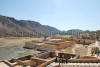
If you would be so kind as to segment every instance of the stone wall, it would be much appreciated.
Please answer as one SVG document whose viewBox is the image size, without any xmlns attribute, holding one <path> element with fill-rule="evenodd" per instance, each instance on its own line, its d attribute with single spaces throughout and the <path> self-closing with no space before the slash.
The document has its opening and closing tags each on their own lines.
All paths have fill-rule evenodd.
<svg viewBox="0 0 100 67">
<path fill-rule="evenodd" d="M 37 57 L 41 58 L 46 59 L 50 57 L 52 58 L 55 57 L 55 52 L 47 52 L 43 53 L 37 56 Z"/>
<path fill-rule="evenodd" d="M 59 53 L 58 55 L 61 59 L 63 57 L 67 59 L 73 58 L 77 55 L 74 54 L 70 54 L 64 53 Z"/>
<path fill-rule="evenodd" d="M 41 64 L 46 62 L 46 61 L 39 58 L 32 58 L 33 61 L 36 62 L 36 66 L 41 65 Z"/>
<path fill-rule="evenodd" d="M 55 61 L 55 58 L 52 59 L 36 67 L 45 67 L 51 63 Z"/>
<path fill-rule="evenodd" d="M 27 55 L 29 56 L 26 56 L 18 58 L 18 59 L 22 61 L 29 60 L 31 59 L 32 55 Z"/>
</svg>

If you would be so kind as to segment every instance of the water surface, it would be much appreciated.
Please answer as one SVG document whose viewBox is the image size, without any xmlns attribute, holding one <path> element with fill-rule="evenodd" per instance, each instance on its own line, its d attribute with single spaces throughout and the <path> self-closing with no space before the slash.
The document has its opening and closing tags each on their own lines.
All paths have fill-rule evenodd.
<svg viewBox="0 0 100 67">
<path fill-rule="evenodd" d="M 30 54 L 34 54 L 38 52 L 33 50 L 27 49 L 25 49 L 23 48 L 24 44 L 19 45 L 15 44 L 17 45 L 13 44 L 14 45 L 6 45 L 0 44 L 0 60 L 8 59 L 18 57 L 24 56 Z"/>
</svg>

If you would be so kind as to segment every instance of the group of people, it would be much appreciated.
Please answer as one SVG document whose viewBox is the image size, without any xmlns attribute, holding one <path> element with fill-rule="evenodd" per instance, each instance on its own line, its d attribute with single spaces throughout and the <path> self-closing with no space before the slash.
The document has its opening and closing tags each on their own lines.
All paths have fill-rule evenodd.
<svg viewBox="0 0 100 67">
<path fill-rule="evenodd" d="M 57 56 L 55 60 L 55 62 L 62 63 L 68 63 L 68 58 L 64 58 L 64 56 L 61 57 Z"/>
</svg>

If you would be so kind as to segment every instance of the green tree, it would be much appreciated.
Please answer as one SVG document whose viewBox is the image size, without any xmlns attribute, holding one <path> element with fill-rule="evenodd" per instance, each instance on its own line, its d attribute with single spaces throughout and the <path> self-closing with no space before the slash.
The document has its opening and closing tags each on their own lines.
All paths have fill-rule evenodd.
<svg viewBox="0 0 100 67">
<path fill-rule="evenodd" d="M 94 47 L 93 49 L 92 47 L 91 54 L 97 54 L 95 55 L 99 56 L 100 50 L 98 47 Z"/>
</svg>

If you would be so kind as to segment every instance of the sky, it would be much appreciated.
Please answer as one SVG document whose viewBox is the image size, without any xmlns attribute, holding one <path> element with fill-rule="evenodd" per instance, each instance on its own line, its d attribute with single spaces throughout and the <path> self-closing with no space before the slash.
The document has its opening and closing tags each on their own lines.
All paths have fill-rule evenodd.
<svg viewBox="0 0 100 67">
<path fill-rule="evenodd" d="M 13 17 L 19 20 L 30 20 L 39 22 L 44 25 L 49 25 L 61 30 L 77 29 L 88 30 L 100 30 L 100 0 L 0 0 L 0 14 L 6 16 Z"/>
</svg>

